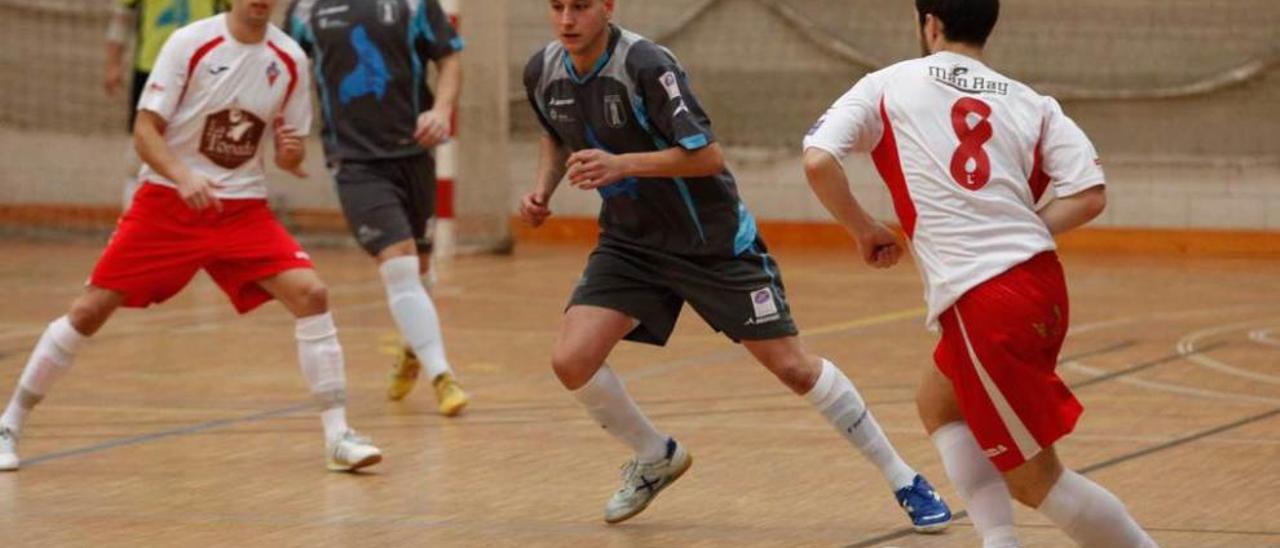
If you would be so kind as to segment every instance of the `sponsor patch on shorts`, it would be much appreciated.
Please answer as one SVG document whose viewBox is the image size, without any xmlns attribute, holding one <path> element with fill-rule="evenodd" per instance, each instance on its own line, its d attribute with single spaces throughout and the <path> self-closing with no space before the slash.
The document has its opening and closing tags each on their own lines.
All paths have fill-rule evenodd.
<svg viewBox="0 0 1280 548">
<path fill-rule="evenodd" d="M 779 312 L 772 288 L 766 287 L 750 293 L 753 308 L 754 318 L 757 323 L 773 320 L 779 318 Z"/>
</svg>

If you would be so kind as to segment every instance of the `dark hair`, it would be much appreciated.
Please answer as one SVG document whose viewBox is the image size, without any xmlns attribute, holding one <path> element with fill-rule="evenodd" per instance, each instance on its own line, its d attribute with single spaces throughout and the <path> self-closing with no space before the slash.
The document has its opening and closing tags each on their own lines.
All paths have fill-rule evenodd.
<svg viewBox="0 0 1280 548">
<path fill-rule="evenodd" d="M 984 46 L 996 23 L 999 13 L 999 0 L 916 0 L 916 7 L 920 23 L 922 28 L 927 14 L 932 14 L 943 23 L 945 38 L 949 41 Z"/>
</svg>

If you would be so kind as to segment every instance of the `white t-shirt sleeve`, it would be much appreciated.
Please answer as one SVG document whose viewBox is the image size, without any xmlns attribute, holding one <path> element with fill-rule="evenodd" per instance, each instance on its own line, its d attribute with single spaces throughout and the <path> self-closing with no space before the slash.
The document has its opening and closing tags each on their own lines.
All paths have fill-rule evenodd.
<svg viewBox="0 0 1280 548">
<path fill-rule="evenodd" d="M 310 74 L 306 58 L 299 50 L 294 58 L 297 69 L 297 79 L 292 92 L 283 108 L 282 116 L 285 124 L 294 127 L 300 135 L 308 135 L 312 122 L 313 111 L 311 103 L 310 82 Z"/>
<path fill-rule="evenodd" d="M 833 104 L 821 118 L 812 126 L 804 140 L 804 149 L 815 148 L 827 151 L 839 160 L 853 152 L 868 152 L 876 146 L 882 137 L 883 124 L 880 118 L 879 110 L 883 89 L 881 73 L 874 73 L 865 76 Z"/>
<path fill-rule="evenodd" d="M 193 53 L 190 49 L 190 42 L 185 33 L 180 30 L 173 33 L 162 47 L 139 100 L 137 109 L 154 112 L 168 122 L 175 112 L 187 81 L 188 63 Z"/>
<path fill-rule="evenodd" d="M 1078 125 L 1063 112 L 1058 102 L 1051 98 L 1047 98 L 1046 116 L 1041 146 L 1042 168 L 1050 180 L 1053 193 L 1057 198 L 1073 195 L 1092 187 L 1105 184 L 1105 178 L 1098 155 L 1092 143 Z"/>
</svg>

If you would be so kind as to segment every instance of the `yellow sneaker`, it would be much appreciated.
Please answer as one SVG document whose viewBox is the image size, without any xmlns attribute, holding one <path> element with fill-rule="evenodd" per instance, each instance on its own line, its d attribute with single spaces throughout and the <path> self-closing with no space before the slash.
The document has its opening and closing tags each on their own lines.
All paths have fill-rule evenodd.
<svg viewBox="0 0 1280 548">
<path fill-rule="evenodd" d="M 468 397 L 450 373 L 443 373 L 432 381 L 438 402 L 438 410 L 443 416 L 452 417 L 458 415 L 468 403 Z"/>
<path fill-rule="evenodd" d="M 421 364 L 417 357 L 412 350 L 406 347 L 401 347 L 398 357 L 389 376 L 388 381 L 387 397 L 393 401 L 399 401 L 408 395 L 414 387 L 421 370 Z"/>
</svg>

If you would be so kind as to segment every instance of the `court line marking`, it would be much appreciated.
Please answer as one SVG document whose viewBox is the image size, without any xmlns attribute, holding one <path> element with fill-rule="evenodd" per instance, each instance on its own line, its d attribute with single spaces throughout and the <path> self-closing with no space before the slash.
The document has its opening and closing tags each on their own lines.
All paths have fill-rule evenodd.
<svg viewBox="0 0 1280 548">
<path fill-rule="evenodd" d="M 1082 468 L 1076 471 L 1084 475 L 1157 453 L 1182 446 L 1210 436 L 1271 418 L 1280 414 L 1280 406 L 1270 410 L 1165 442 L 1098 462 Z M 846 548 L 870 548 L 884 542 L 906 537 L 916 534 L 911 528 L 905 528 L 846 545 Z M 958 520 L 968 516 L 967 511 L 963 510 L 953 514 L 953 520 Z"/>
<path fill-rule="evenodd" d="M 184 427 L 171 429 L 114 440 L 92 445 L 46 454 L 23 460 L 23 465 L 31 465 L 74 456 L 103 451 L 119 447 L 136 445 L 162 439 L 212 430 L 247 422 L 252 422 L 291 414 L 309 408 L 311 404 L 307 403 L 264 411 L 243 417 L 222 419 L 207 421 Z M 895 321 L 924 314 L 921 308 L 912 308 L 832 325 L 847 330 Z M 683 367 L 705 361 L 712 362 L 726 356 L 736 356 L 738 352 L 746 352 L 736 346 L 729 348 L 650 367 L 640 372 L 661 369 L 654 374 L 666 373 L 667 367 Z M 519 379 L 509 379 L 504 385 L 519 381 Z M 836 332 L 828 330 L 824 334 Z"/>
<path fill-rule="evenodd" d="M 1226 374 L 1255 381 L 1271 384 L 1280 384 L 1280 376 L 1271 375 L 1243 369 L 1229 365 L 1206 355 L 1193 353 L 1201 339 L 1213 336 L 1252 328 L 1257 326 L 1260 320 L 1251 321 L 1224 324 L 1195 331 L 1185 335 L 1177 342 L 1176 347 L 1179 352 L 1188 352 L 1187 359 L 1200 366 Z M 1261 320 L 1265 322 L 1270 320 Z"/>
<path fill-rule="evenodd" d="M 1280 348 L 1280 339 L 1272 338 L 1272 334 L 1280 330 L 1280 326 L 1273 326 L 1255 330 L 1249 333 L 1250 340 L 1263 345 Z"/>
<path fill-rule="evenodd" d="M 1136 378 L 1120 378 L 1119 382 L 1142 388 L 1212 400 L 1250 405 L 1257 404 L 1280 405 L 1280 399 L 1232 392 L 1223 392 L 1192 387 L 1184 385 Z M 1077 360 L 1073 360 L 1062 365 L 1077 371 L 1099 378 L 1108 375 L 1107 371 L 1087 365 Z"/>
<path fill-rule="evenodd" d="M 1224 347 L 1229 343 L 1225 341 L 1218 341 L 1204 347 L 1185 352 L 1181 351 L 1138 363 L 1122 369 L 1100 374 L 1091 379 L 1071 384 L 1071 388 L 1076 389 L 1087 387 L 1121 377 L 1125 377 L 1160 365 L 1180 360 L 1188 357 Z M 1067 365 L 1061 359 L 1058 364 Z M 1069 361 L 1075 361 L 1082 358 L 1074 358 Z"/>
<path fill-rule="evenodd" d="M 122 447 L 137 445 L 157 440 L 221 428 L 237 424 L 253 422 L 290 414 L 312 408 L 314 404 L 307 402 L 245 416 L 203 422 L 183 427 L 112 440 L 97 444 L 50 453 L 22 460 L 22 466 L 29 466 L 66 458 Z"/>
</svg>

